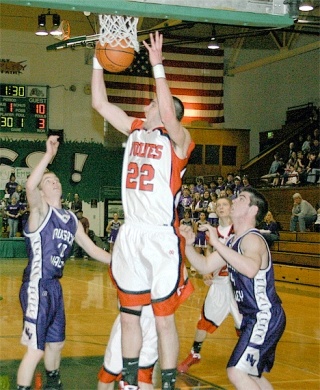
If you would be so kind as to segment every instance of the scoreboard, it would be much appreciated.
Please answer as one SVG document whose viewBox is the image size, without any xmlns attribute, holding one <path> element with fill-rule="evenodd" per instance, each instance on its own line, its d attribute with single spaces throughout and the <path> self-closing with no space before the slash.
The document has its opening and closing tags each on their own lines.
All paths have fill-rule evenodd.
<svg viewBox="0 0 320 390">
<path fill-rule="evenodd" d="M 23 133 L 47 133 L 48 129 L 48 86 L 27 85 L 9 84 L 0 84 L 0 132 Z"/>
</svg>

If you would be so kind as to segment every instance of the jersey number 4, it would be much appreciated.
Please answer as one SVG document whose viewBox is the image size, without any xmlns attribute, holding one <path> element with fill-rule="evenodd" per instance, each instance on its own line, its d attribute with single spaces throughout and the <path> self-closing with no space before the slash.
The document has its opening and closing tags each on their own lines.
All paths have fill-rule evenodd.
<svg viewBox="0 0 320 390">
<path fill-rule="evenodd" d="M 133 189 L 137 188 L 142 191 L 153 191 L 153 186 L 152 181 L 155 175 L 153 166 L 148 164 L 144 164 L 140 167 L 135 163 L 131 163 L 128 165 L 128 169 L 126 183 L 126 188 Z"/>
</svg>

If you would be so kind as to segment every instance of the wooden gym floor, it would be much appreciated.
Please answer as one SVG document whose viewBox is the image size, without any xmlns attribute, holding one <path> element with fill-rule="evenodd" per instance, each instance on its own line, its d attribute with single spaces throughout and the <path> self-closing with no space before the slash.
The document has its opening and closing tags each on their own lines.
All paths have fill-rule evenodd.
<svg viewBox="0 0 320 390">
<path fill-rule="evenodd" d="M 67 263 L 62 281 L 64 292 L 67 320 L 67 336 L 61 368 L 61 373 L 65 390 L 85 390 L 96 389 L 96 375 L 101 365 L 105 348 L 113 322 L 118 313 L 117 308 L 116 293 L 107 274 L 106 266 L 95 261 L 74 260 Z M 287 315 L 287 325 L 285 333 L 278 347 L 275 364 L 271 373 L 266 376 L 272 383 L 275 390 L 320 389 L 319 369 L 320 365 L 319 333 L 319 288 L 281 282 L 277 282 L 277 288 Z M 20 360 L 24 353 L 24 347 L 20 345 L 22 319 L 18 295 L 21 282 L 22 272 L 26 263 L 26 259 L 0 259 L 0 308 L 1 312 L 0 323 L 0 380 L 10 380 L 10 389 L 14 389 L 16 371 Z M 201 362 L 190 369 L 188 375 L 179 375 L 176 388 L 185 389 L 232 389 L 226 375 L 225 367 L 236 340 L 232 317 L 228 318 L 214 334 L 208 336 L 203 345 Z M 189 352 L 193 341 L 196 324 L 207 288 L 199 277 L 191 277 L 195 287 L 195 292 L 178 311 L 176 318 L 180 339 L 180 362 Z M 154 386 L 158 388 L 159 376 L 157 367 Z M 42 363 L 38 370 L 43 370 Z"/>
</svg>

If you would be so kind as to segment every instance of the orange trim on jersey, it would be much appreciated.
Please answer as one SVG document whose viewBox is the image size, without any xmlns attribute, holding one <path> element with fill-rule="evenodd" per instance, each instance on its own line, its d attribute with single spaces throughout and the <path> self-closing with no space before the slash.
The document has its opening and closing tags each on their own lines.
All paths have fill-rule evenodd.
<svg viewBox="0 0 320 390">
<path fill-rule="evenodd" d="M 189 279 L 186 282 L 180 283 L 178 288 L 176 292 L 167 299 L 163 301 L 159 302 L 152 303 L 153 311 L 156 316 L 167 316 L 173 314 L 182 303 L 191 295 L 194 290 L 193 286 Z"/>
<path fill-rule="evenodd" d="M 138 382 L 142 382 L 150 384 L 154 383 L 152 381 L 152 379 L 154 366 L 146 368 L 139 368 L 138 373 Z"/>
<path fill-rule="evenodd" d="M 119 381 L 121 378 L 121 373 L 117 374 L 114 374 L 106 371 L 106 369 L 102 366 L 97 376 L 99 381 L 103 383 L 111 383 L 115 381 Z"/>
<path fill-rule="evenodd" d="M 211 334 L 212 333 L 219 327 L 215 325 L 211 322 L 207 320 L 201 316 L 197 324 L 197 329 L 199 330 L 203 330 Z"/>
<path fill-rule="evenodd" d="M 227 265 L 223 267 L 222 267 L 219 272 L 218 275 L 219 276 L 227 276 L 229 275 Z"/>
</svg>

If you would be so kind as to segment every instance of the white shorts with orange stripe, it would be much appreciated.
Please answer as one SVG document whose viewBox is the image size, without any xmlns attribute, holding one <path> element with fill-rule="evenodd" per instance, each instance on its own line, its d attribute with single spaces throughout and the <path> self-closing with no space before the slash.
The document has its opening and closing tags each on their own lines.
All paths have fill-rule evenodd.
<svg viewBox="0 0 320 390">
<path fill-rule="evenodd" d="M 235 300 L 230 281 L 228 276 L 215 276 L 206 296 L 199 321 L 198 320 L 197 328 L 212 333 L 218 328 L 230 313 L 233 316 L 235 328 L 239 330 L 242 320 L 242 316 L 239 312 L 237 304 Z"/>
<path fill-rule="evenodd" d="M 154 316 L 151 305 L 142 307 L 142 311 L 140 321 L 142 329 L 143 343 L 139 359 L 139 381 L 148 383 L 152 383 L 152 374 L 154 366 L 158 358 L 157 337 Z M 119 380 L 122 369 L 121 336 L 121 329 L 120 316 L 119 314 L 113 325 L 107 347 L 105 353 L 103 366 L 98 375 L 99 380 L 104 383 L 110 383 L 116 380 Z"/>
<path fill-rule="evenodd" d="M 181 242 L 173 227 L 169 226 L 158 226 L 127 223 L 121 226 L 113 251 L 111 266 L 111 275 L 117 287 L 120 304 L 126 307 L 152 304 L 155 315 L 160 316 L 173 314 L 183 300 L 187 298 L 193 290 L 183 261 L 180 248 Z"/>
</svg>

